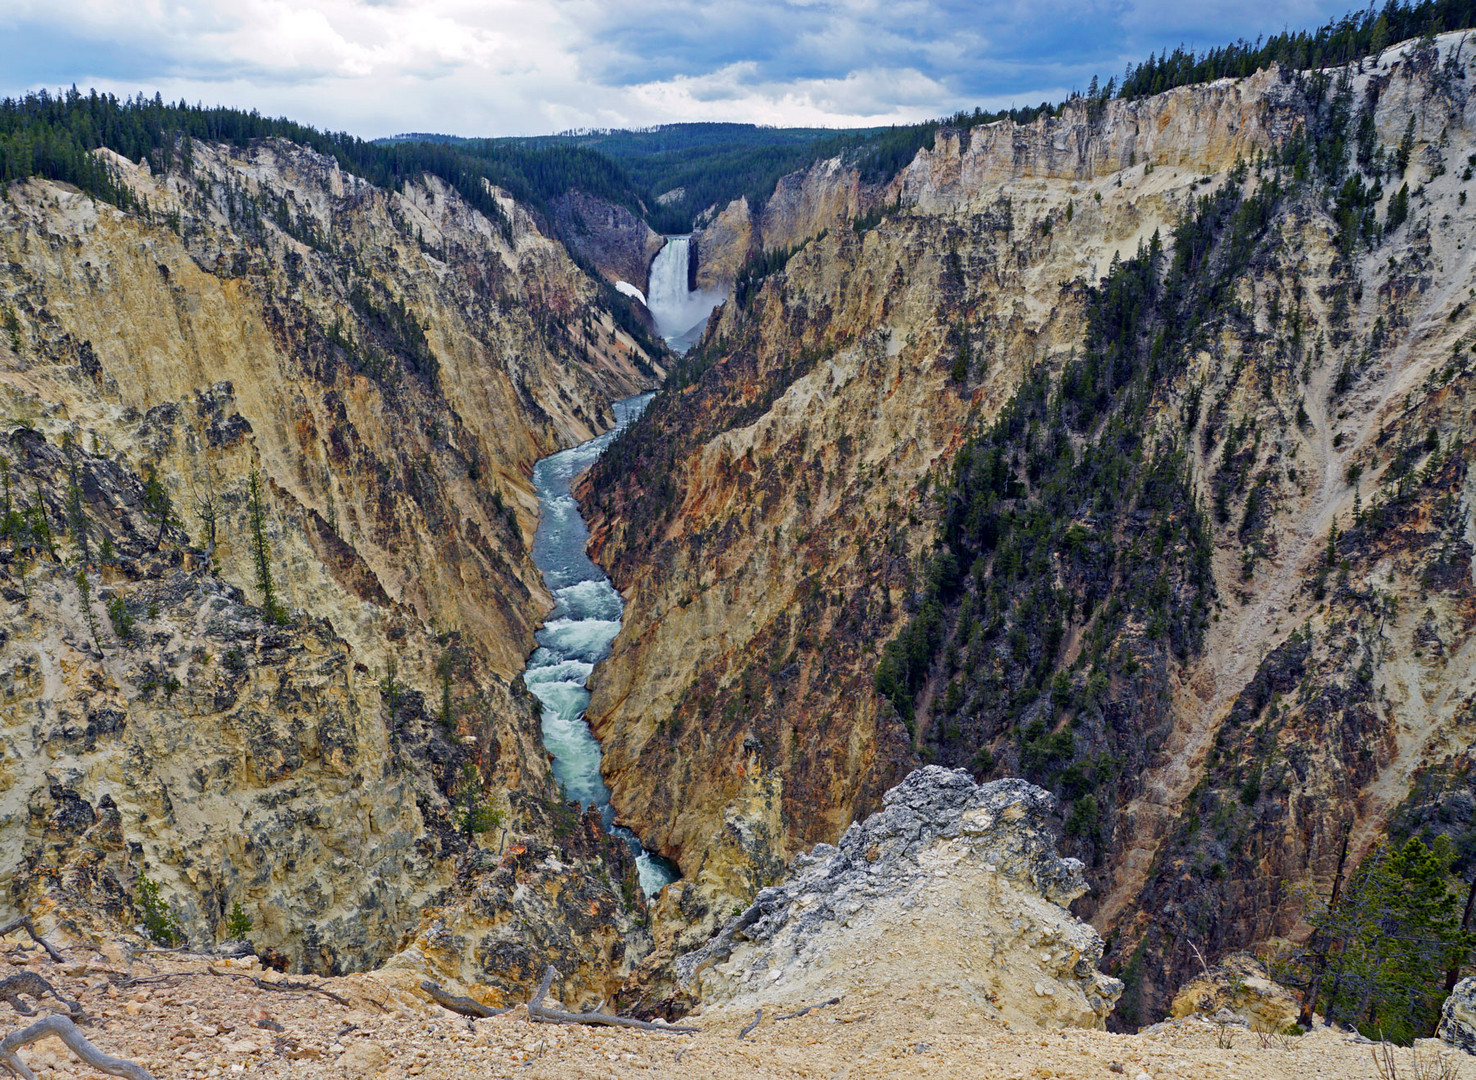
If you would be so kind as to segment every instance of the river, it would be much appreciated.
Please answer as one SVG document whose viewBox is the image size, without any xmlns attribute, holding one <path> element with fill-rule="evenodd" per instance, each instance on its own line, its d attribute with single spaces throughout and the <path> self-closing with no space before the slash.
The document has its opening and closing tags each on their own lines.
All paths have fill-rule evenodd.
<svg viewBox="0 0 1476 1080">
<path fill-rule="evenodd" d="M 594 439 L 541 459 L 534 467 L 533 480 L 541 511 L 531 555 L 557 605 L 536 635 L 538 645 L 524 672 L 525 683 L 542 704 L 542 732 L 545 746 L 553 757 L 553 771 L 568 798 L 599 809 L 609 832 L 627 842 L 636 856 L 642 890 L 651 896 L 678 876 L 673 864 L 645 850 L 632 832 L 614 824 L 615 812 L 601 774 L 601 750 L 584 716 L 591 697 L 585 685 L 596 664 L 608 656 L 623 614 L 623 599 L 605 574 L 586 554 L 588 530 L 571 491 L 574 482 L 645 408 L 654 395 L 649 393 L 616 402 L 613 407 L 617 422 L 614 429 Z"/>
</svg>

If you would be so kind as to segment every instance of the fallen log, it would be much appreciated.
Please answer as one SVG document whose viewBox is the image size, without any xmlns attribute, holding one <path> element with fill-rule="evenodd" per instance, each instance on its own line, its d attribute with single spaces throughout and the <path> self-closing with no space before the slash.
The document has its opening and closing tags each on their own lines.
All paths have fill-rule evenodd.
<svg viewBox="0 0 1476 1080">
<path fill-rule="evenodd" d="M 40 1003 L 45 995 L 49 995 L 64 1004 L 72 1017 L 80 1019 L 86 1015 L 80 1003 L 61 994 L 46 980 L 33 972 L 23 970 L 0 981 L 0 1000 L 7 1001 L 18 1014 L 25 1016 L 33 1016 L 37 1013 L 21 999 L 20 995 L 25 994 Z"/>
<path fill-rule="evenodd" d="M 52 961 L 59 963 L 64 963 L 66 958 L 37 932 L 29 916 L 25 916 L 0 926 L 0 937 L 6 936 L 19 929 L 24 929 L 33 940 L 43 947 Z"/>
<path fill-rule="evenodd" d="M 105 1054 L 88 1041 L 69 1018 L 57 1014 L 38 1021 L 0 1040 L 0 1063 L 23 1080 L 37 1080 L 36 1076 L 15 1052 L 50 1035 L 60 1039 L 86 1064 L 106 1074 L 127 1077 L 131 1080 L 154 1080 L 152 1074 L 135 1062 Z"/>
<path fill-rule="evenodd" d="M 437 984 L 426 979 L 420 985 L 438 1004 L 451 1011 L 475 1019 L 492 1017 L 504 1014 L 512 1010 L 515 1006 L 494 1009 L 486 1006 L 470 997 L 450 994 Z"/>
<path fill-rule="evenodd" d="M 542 1000 L 546 996 L 557 973 L 552 965 L 548 965 L 537 991 L 527 1006 L 530 1020 L 535 1022 L 558 1023 L 575 1023 L 596 1026 L 606 1026 L 673 1034 L 696 1034 L 700 1029 L 639 1020 L 594 1012 L 576 1013 L 548 1007 L 541 1004 Z"/>
<path fill-rule="evenodd" d="M 808 1006 L 787 1014 L 780 1015 L 775 1018 L 777 1020 L 785 1020 L 803 1017 L 812 1011 L 818 1010 L 840 1002 L 840 997 L 835 997 L 824 1002 Z"/>
</svg>

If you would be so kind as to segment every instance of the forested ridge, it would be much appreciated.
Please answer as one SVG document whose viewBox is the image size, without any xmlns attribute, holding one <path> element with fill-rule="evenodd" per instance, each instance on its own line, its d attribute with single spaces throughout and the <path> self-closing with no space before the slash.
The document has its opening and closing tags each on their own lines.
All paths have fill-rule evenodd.
<svg viewBox="0 0 1476 1080">
<path fill-rule="evenodd" d="M 161 96 L 120 98 L 110 94 L 82 93 L 74 87 L 61 95 L 42 91 L 0 101 L 0 184 L 34 176 L 70 183 L 99 198 L 127 208 L 132 196 L 92 152 L 105 147 L 132 161 L 147 159 L 154 168 L 170 168 L 178 153 L 187 161 L 193 139 L 245 147 L 254 139 L 280 137 L 334 158 L 343 169 L 391 191 L 429 172 L 453 186 L 465 200 L 496 221 L 502 216 L 482 182 L 487 179 L 536 209 L 573 187 L 641 211 L 641 206 L 621 168 L 604 155 L 572 145 L 536 150 L 488 142 L 469 144 L 442 142 L 369 142 L 344 132 L 330 133 L 283 118 L 268 118 L 255 111 L 164 102 Z"/>
<path fill-rule="evenodd" d="M 1349 13 L 1314 30 L 1288 31 L 1252 42 L 1244 40 L 1199 52 L 1182 46 L 1129 66 L 1122 78 L 1093 79 L 1087 88 L 1062 102 L 994 111 L 962 110 L 946 118 L 883 128 L 837 131 L 814 128 L 772 128 L 739 124 L 673 124 L 637 131 L 592 131 L 526 138 L 451 141 L 465 145 L 550 150 L 583 147 L 618 160 L 646 205 L 645 218 L 660 232 L 685 232 L 702 211 L 744 196 L 755 206 L 769 199 L 780 177 L 840 154 L 857 164 L 866 183 L 884 183 L 933 140 L 938 128 L 966 129 L 1005 120 L 1027 125 L 1042 116 L 1059 116 L 1066 104 L 1083 99 L 1101 104 L 1112 98 L 1135 99 L 1223 78 L 1243 78 L 1274 63 L 1302 71 L 1357 62 L 1401 41 L 1476 25 L 1476 0 L 1425 0 L 1412 4 L 1389 0 L 1384 7 Z M 680 194 L 658 204 L 657 196 L 680 190 Z"/>
<path fill-rule="evenodd" d="M 1088 88 L 1060 103 L 989 112 L 978 109 L 916 124 L 867 129 L 777 128 L 728 123 L 673 124 L 635 131 L 597 131 L 533 137 L 468 138 L 422 133 L 371 141 L 241 109 L 164 102 L 161 96 L 124 98 L 92 91 L 39 92 L 0 101 L 0 184 L 34 175 L 70 183 L 104 200 L 126 206 L 130 197 L 92 152 L 104 146 L 132 160 L 170 156 L 179 138 L 199 139 L 244 145 L 254 139 L 280 136 L 334 157 L 344 169 L 389 189 L 425 173 L 437 175 L 483 212 L 493 212 L 481 181 L 490 180 L 536 210 L 573 188 L 626 207 L 662 232 L 687 232 L 700 212 L 744 196 L 755 206 L 767 200 L 781 177 L 838 154 L 850 159 L 869 183 L 885 182 L 932 141 L 939 127 L 964 129 L 1005 119 L 1028 124 L 1043 115 L 1058 115 L 1070 101 L 1141 97 L 1225 77 L 1245 77 L 1274 62 L 1298 70 L 1355 62 L 1404 39 L 1476 25 L 1476 0 L 1425 0 L 1411 5 L 1391 0 L 1381 9 L 1351 13 L 1311 31 L 1288 31 L 1257 42 L 1242 41 L 1200 52 L 1182 47 L 1151 57 L 1102 84 L 1095 77 Z"/>
<path fill-rule="evenodd" d="M 1313 31 L 1284 32 L 1252 43 L 1245 40 L 1197 53 L 1182 46 L 1129 68 L 1116 94 L 1127 99 L 1148 96 L 1176 87 L 1213 81 L 1222 78 L 1243 78 L 1275 62 L 1297 71 L 1349 64 L 1377 54 L 1388 46 L 1410 39 L 1476 26 L 1476 4 L 1469 0 L 1429 0 L 1407 5 L 1395 0 L 1389 0 L 1381 10 L 1370 8 L 1348 14 Z"/>
</svg>

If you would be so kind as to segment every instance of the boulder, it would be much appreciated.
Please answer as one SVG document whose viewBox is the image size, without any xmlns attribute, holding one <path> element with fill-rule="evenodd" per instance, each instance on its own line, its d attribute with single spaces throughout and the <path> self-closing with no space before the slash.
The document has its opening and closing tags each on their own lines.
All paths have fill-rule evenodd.
<svg viewBox="0 0 1476 1080">
<path fill-rule="evenodd" d="M 1257 1031 L 1279 1032 L 1296 1023 L 1299 1011 L 1298 1003 L 1290 991 L 1271 979 L 1264 964 L 1248 953 L 1235 953 L 1224 957 L 1218 965 L 1181 987 L 1171 1005 L 1171 1015 L 1175 1018 L 1197 1015 L 1220 1017 L 1227 1013 Z"/>
<path fill-rule="evenodd" d="M 1441 1020 L 1437 1030 L 1438 1038 L 1451 1045 L 1470 1054 L 1476 1054 L 1476 977 L 1468 977 L 1458 982 L 1443 1006 Z"/>
</svg>

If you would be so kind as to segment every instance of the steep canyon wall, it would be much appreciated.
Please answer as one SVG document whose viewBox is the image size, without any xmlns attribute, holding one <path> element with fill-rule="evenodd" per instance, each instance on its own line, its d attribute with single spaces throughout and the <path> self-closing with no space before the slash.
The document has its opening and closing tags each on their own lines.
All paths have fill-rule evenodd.
<svg viewBox="0 0 1476 1080">
<path fill-rule="evenodd" d="M 662 371 L 600 306 L 595 286 L 519 205 L 499 194 L 497 221 L 483 216 L 432 176 L 385 192 L 294 144 L 269 139 L 243 147 L 180 144 L 171 163 L 113 161 L 141 204 L 127 213 L 51 182 L 13 184 L 1 204 L 0 462 L 7 468 L 0 647 L 0 838 L 6 907 L 57 907 L 83 922 L 92 903 L 129 920 L 139 873 L 157 882 L 193 942 L 214 941 L 233 902 L 256 919 L 258 943 L 313 971 L 360 969 L 388 958 L 428 904 L 481 890 L 497 865 L 467 868 L 453 804 L 476 788 L 508 826 L 503 851 L 537 864 L 570 844 L 568 875 L 544 870 L 548 889 L 601 892 L 609 941 L 560 961 L 574 982 L 624 949 L 616 924 L 637 918 L 622 896 L 629 863 L 562 809 L 539 737 L 536 708 L 517 678 L 549 599 L 528 554 L 537 504 L 528 479 L 535 459 L 608 427 L 610 400 L 657 385 Z M 440 949 L 481 958 L 483 983 L 516 986 L 536 958 L 498 955 L 525 945 L 510 928 L 504 892 L 441 933 Z M 283 619 L 264 609 L 257 556 L 262 547 Z M 173 520 L 156 521 L 154 480 L 170 496 Z M 259 475 L 259 515 L 249 491 Z"/>
<path fill-rule="evenodd" d="M 1355 858 L 1389 828 L 1470 829 L 1439 795 L 1465 791 L 1472 694 L 1469 438 L 1472 259 L 1470 50 L 1450 34 L 1433 44 L 1408 43 L 1346 73 L 1310 76 L 1275 70 L 1135 101 L 1078 102 L 1036 123 L 947 131 L 865 205 L 844 162 L 823 163 L 785 188 L 816 194 L 761 237 L 766 250 L 800 246 L 786 264 L 725 306 L 699 350 L 600 468 L 587 491 L 598 555 L 629 599 L 625 628 L 597 682 L 591 710 L 617 804 L 647 842 L 680 861 L 687 880 L 667 892 L 662 908 L 686 927 L 713 921 L 775 879 L 791 856 L 875 808 L 880 792 L 921 761 L 967 766 L 979 777 L 1024 775 L 1063 797 L 1067 848 L 1086 862 L 1093 891 L 1075 904 L 1109 939 L 1108 963 L 1126 982 L 1119 1023 L 1148 1022 L 1196 964 L 1190 942 L 1209 954 L 1304 931 L 1297 887 L 1327 888 L 1347 820 Z M 732 250 L 756 246 L 737 226 Z"/>
</svg>

